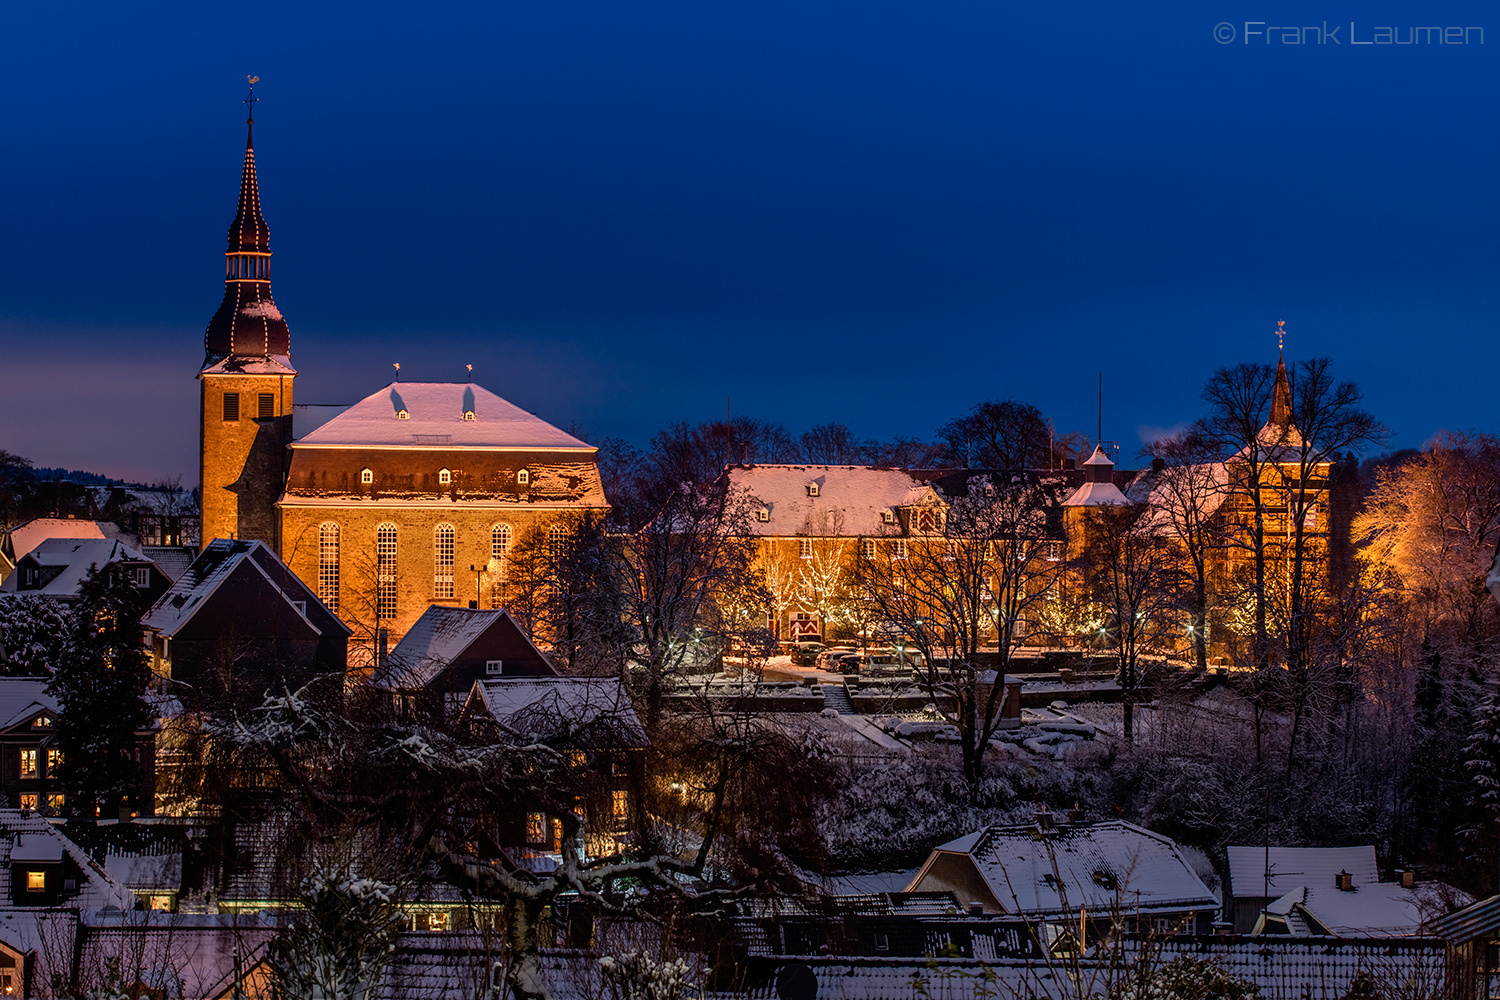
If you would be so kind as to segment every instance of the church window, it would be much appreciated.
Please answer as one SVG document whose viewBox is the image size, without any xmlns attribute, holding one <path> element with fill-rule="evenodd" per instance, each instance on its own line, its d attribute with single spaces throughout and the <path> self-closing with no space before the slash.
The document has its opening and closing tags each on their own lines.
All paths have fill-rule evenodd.
<svg viewBox="0 0 1500 1000">
<path fill-rule="evenodd" d="M 438 525 L 435 530 L 434 543 L 434 597 L 438 599 L 452 599 L 454 594 L 455 530 L 451 524 L 444 523 Z"/>
<path fill-rule="evenodd" d="M 549 531 L 548 544 L 550 557 L 555 561 L 560 560 L 564 554 L 565 542 L 567 531 L 561 526 L 553 526 Z"/>
<path fill-rule="evenodd" d="M 506 524 L 497 524 L 492 529 L 492 560 L 499 562 L 506 558 L 512 540 L 512 528 Z"/>
<path fill-rule="evenodd" d="M 258 417 L 261 419 L 270 419 L 275 417 L 275 398 L 273 393 L 260 393 L 258 396 Z"/>
<path fill-rule="evenodd" d="M 236 422 L 240 419 L 239 412 L 239 393 L 235 392 L 226 392 L 223 397 L 223 420 L 227 422 Z"/>
<path fill-rule="evenodd" d="M 395 618 L 397 604 L 397 579 L 396 575 L 397 561 L 397 525 L 387 522 L 378 526 L 376 543 L 377 569 L 377 619 L 387 620 Z"/>
<path fill-rule="evenodd" d="M 813 544 L 811 539 L 799 539 L 799 558 L 809 560 L 813 558 Z"/>
<path fill-rule="evenodd" d="M 449 469 L 443 468 L 438 473 L 438 480 L 439 484 L 446 485 L 450 484 L 452 480 L 452 475 Z"/>
<path fill-rule="evenodd" d="M 319 566 L 318 589 L 319 597 L 330 610 L 337 613 L 339 602 L 339 555 L 340 533 L 339 525 L 334 522 L 323 522 L 319 530 Z"/>
<path fill-rule="evenodd" d="M 373 470 L 366 468 L 360 472 L 360 482 L 367 485 L 373 483 Z"/>
<path fill-rule="evenodd" d="M 516 478 L 517 484 L 524 486 L 529 485 L 530 479 L 530 474 L 528 469 L 523 468 L 518 471 Z"/>
</svg>

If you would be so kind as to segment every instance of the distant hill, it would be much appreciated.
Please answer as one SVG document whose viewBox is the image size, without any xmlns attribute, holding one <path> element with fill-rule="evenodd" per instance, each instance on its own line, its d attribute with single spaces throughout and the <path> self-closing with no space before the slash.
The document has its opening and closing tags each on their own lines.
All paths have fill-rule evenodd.
<svg viewBox="0 0 1500 1000">
<path fill-rule="evenodd" d="M 116 479 L 90 472 L 50 467 L 33 467 L 32 474 L 38 482 L 66 481 L 85 486 L 120 486 L 131 485 L 122 480 Z"/>
</svg>

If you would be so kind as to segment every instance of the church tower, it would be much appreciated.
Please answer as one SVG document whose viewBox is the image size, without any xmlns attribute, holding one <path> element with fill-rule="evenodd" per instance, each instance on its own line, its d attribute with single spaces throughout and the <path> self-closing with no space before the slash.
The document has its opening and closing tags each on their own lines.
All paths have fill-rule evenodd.
<svg viewBox="0 0 1500 1000">
<path fill-rule="evenodd" d="M 251 107 L 237 213 L 229 229 L 224 296 L 205 333 L 205 357 L 200 373 L 200 481 L 202 485 L 202 545 L 217 537 L 259 540 L 280 552 L 276 505 L 281 493 L 292 434 L 293 381 L 296 373 L 291 364 L 289 328 L 271 296 L 269 232 L 261 211 L 253 143 L 253 89 L 246 103 Z"/>
</svg>

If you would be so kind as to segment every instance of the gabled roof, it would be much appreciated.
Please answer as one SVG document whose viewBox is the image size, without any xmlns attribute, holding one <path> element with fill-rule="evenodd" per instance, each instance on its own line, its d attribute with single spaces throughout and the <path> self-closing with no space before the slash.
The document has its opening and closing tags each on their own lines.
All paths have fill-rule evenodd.
<svg viewBox="0 0 1500 1000">
<path fill-rule="evenodd" d="M 1280 897 L 1299 887 L 1334 886 L 1336 875 L 1342 871 L 1351 873 L 1355 887 L 1378 883 L 1378 872 L 1374 846 L 1364 845 L 1344 848 L 1269 848 L 1248 846 L 1231 846 L 1227 848 L 1231 893 L 1235 898 Z M 1271 876 L 1268 884 L 1265 878 L 1268 857 Z"/>
<path fill-rule="evenodd" d="M 467 383 L 404 383 L 398 381 L 366 397 L 295 442 L 292 447 L 402 448 L 570 451 L 596 452 L 591 446 L 478 385 Z M 473 412 L 473 419 L 464 419 L 465 412 Z"/>
<path fill-rule="evenodd" d="M 531 739 L 551 741 L 560 746 L 581 749 L 624 749 L 648 747 L 649 740 L 618 677 L 554 677 L 477 680 L 464 711 L 471 716 L 482 708 L 503 730 Z"/>
<path fill-rule="evenodd" d="M 28 722 L 38 715 L 45 713 L 55 718 L 61 711 L 59 703 L 46 691 L 51 679 L 45 678 L 0 677 L 0 732 L 24 722 Z"/>
<path fill-rule="evenodd" d="M 46 517 L 33 519 L 8 530 L 0 541 L 0 550 L 14 562 L 27 554 L 43 541 L 49 539 L 98 539 L 105 538 L 122 540 L 129 544 L 136 544 L 136 538 L 112 522 L 82 519 Z"/>
<path fill-rule="evenodd" d="M 890 533 L 892 529 L 884 520 L 884 513 L 903 507 L 942 502 L 933 487 L 916 479 L 909 470 L 862 466 L 766 465 L 730 466 L 727 471 L 731 486 L 745 490 L 758 499 L 769 515 L 769 520 L 751 522 L 751 533 L 758 536 L 827 535 L 855 537 Z M 817 496 L 808 491 L 815 485 Z"/>
<path fill-rule="evenodd" d="M 255 540 L 217 539 L 209 543 L 188 568 L 158 600 L 142 621 L 143 626 L 170 638 L 184 627 L 233 573 L 241 566 L 246 566 L 259 575 L 291 605 L 299 603 L 305 607 L 299 613 L 316 634 L 324 630 L 310 620 L 307 608 L 323 608 L 325 625 L 333 623 L 347 635 L 350 631 L 289 568 L 264 544 Z"/>
<path fill-rule="evenodd" d="M 37 861 L 60 860 L 66 855 L 80 868 L 84 877 L 77 896 L 69 900 L 67 905 L 85 911 L 113 906 L 123 910 L 134 910 L 137 896 L 109 876 L 84 850 L 44 819 L 32 813 L 0 808 L 0 866 L 8 868 L 11 859 Z"/>
<path fill-rule="evenodd" d="M 142 552 L 116 539 L 104 538 L 55 538 L 42 541 L 16 563 L 33 559 L 50 576 L 40 588 L 22 591 L 27 595 L 71 598 L 78 594 L 79 588 L 92 569 L 115 562 L 152 562 Z M 19 571 L 0 583 L 0 592 L 10 594 L 19 592 Z"/>
<path fill-rule="evenodd" d="M 1077 912 L 1081 906 L 1093 911 L 1117 908 L 1164 911 L 1217 908 L 1218 900 L 1199 878 L 1171 839 L 1122 820 L 1058 828 L 1043 838 L 1033 826 L 991 827 L 936 849 L 909 888 L 919 892 L 930 868 L 944 855 L 967 855 L 994 897 L 1006 912 L 1028 915 Z"/>
<path fill-rule="evenodd" d="M 371 677 L 370 683 L 378 688 L 412 690 L 423 688 L 455 661 L 461 659 L 472 644 L 492 628 L 506 626 L 530 646 L 542 663 L 550 662 L 530 641 L 505 609 L 469 609 L 431 605 L 421 615 Z"/>
</svg>

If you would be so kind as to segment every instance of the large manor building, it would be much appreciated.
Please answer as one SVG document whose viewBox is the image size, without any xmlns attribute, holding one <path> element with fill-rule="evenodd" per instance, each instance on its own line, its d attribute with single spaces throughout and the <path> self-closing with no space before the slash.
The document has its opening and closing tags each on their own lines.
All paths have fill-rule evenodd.
<svg viewBox="0 0 1500 1000">
<path fill-rule="evenodd" d="M 477 385 L 466 383 L 392 383 L 306 431 L 294 422 L 294 381 L 289 329 L 271 294 L 269 232 L 261 210 L 252 131 L 247 141 L 237 212 L 229 230 L 223 301 L 206 329 L 201 385 L 202 545 L 218 537 L 265 542 L 354 631 L 354 642 L 394 644 L 431 605 L 491 607 L 513 545 L 529 532 L 559 530 L 570 514 L 607 509 L 598 471 L 596 449 Z"/>
</svg>

